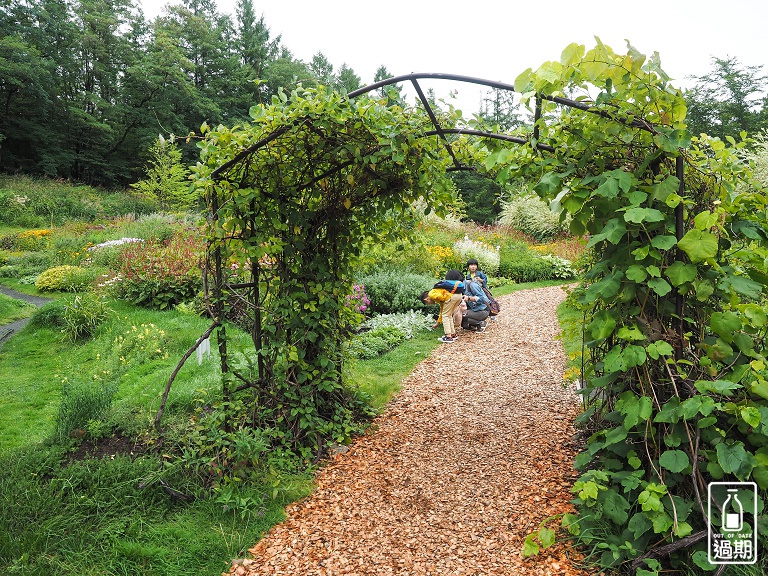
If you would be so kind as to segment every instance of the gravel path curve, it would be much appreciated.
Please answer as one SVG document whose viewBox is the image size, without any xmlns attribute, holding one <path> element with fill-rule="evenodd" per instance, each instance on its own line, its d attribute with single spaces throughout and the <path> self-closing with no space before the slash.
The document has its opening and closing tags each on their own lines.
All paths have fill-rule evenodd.
<svg viewBox="0 0 768 576">
<path fill-rule="evenodd" d="M 562 387 L 565 356 L 556 335 L 560 332 L 554 310 L 566 295 L 561 286 L 523 291 L 500 297 L 502 312 L 484 333 L 461 332 L 457 342 L 440 346 L 405 379 L 402 389 L 375 423 L 375 427 L 319 471 L 313 495 L 288 507 L 286 521 L 274 527 L 249 552 L 252 557 L 233 561 L 229 573 L 238 576 L 283 575 L 556 575 L 580 576 L 570 559 L 574 553 L 559 543 L 535 558 L 523 559 L 520 553 L 526 534 L 536 531 L 542 519 L 569 510 L 569 489 L 576 476 L 571 464 L 575 451 L 573 421 L 579 407 L 575 393 Z"/>
</svg>

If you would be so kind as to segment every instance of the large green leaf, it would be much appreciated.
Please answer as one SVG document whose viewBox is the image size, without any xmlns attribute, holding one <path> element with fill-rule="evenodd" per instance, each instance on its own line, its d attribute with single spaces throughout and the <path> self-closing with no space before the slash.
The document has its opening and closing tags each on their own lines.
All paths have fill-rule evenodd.
<svg viewBox="0 0 768 576">
<path fill-rule="evenodd" d="M 728 272 L 718 283 L 718 287 L 727 291 L 731 290 L 748 298 L 753 299 L 759 299 L 762 292 L 762 284 L 743 276 L 737 276 Z"/>
<path fill-rule="evenodd" d="M 678 473 L 681 472 L 691 465 L 688 455 L 684 451 L 678 450 L 667 450 L 659 457 L 659 464 L 663 467 L 672 472 Z"/>
<path fill-rule="evenodd" d="M 694 228 L 701 230 L 707 230 L 715 226 L 719 220 L 719 215 L 706 210 L 701 212 L 694 217 Z"/>
<path fill-rule="evenodd" d="M 588 302 L 594 302 L 598 297 L 607 300 L 613 298 L 619 291 L 621 287 L 621 280 L 624 274 L 622 270 L 616 270 L 599 281 L 590 285 L 585 292 L 585 300 Z"/>
<path fill-rule="evenodd" d="M 729 311 L 724 312 L 714 312 L 711 316 L 710 321 L 710 325 L 713 331 L 720 336 L 724 340 L 729 343 L 733 342 L 733 337 L 735 332 L 741 329 L 742 325 L 741 321 L 738 315 Z"/>
<path fill-rule="evenodd" d="M 595 190 L 595 194 L 610 199 L 614 198 L 618 195 L 619 189 L 619 183 L 616 179 L 608 178 Z"/>
<path fill-rule="evenodd" d="M 560 191 L 562 177 L 560 174 L 553 172 L 548 172 L 541 177 L 538 183 L 534 186 L 534 190 L 540 195 L 549 195 Z"/>
<path fill-rule="evenodd" d="M 620 399 L 615 408 L 624 416 L 623 427 L 628 430 L 640 423 L 649 419 L 652 413 L 652 402 L 650 398 L 646 396 L 637 396 L 629 390 L 622 394 Z"/>
<path fill-rule="evenodd" d="M 757 240 L 764 241 L 768 238 L 768 234 L 762 224 L 753 221 L 741 220 L 736 220 L 731 223 L 731 227 L 734 233 L 742 235 L 753 240 Z"/>
<path fill-rule="evenodd" d="M 715 402 L 710 396 L 702 395 L 695 395 L 682 402 L 680 406 L 682 415 L 685 419 L 689 420 L 698 414 L 705 416 L 709 416 L 716 407 Z"/>
<path fill-rule="evenodd" d="M 623 238 L 627 231 L 625 223 L 617 218 L 612 218 L 606 222 L 606 224 L 601 232 L 592 236 L 587 245 L 588 248 L 593 246 L 604 240 L 607 240 L 613 244 L 616 244 Z"/>
<path fill-rule="evenodd" d="M 539 529 L 538 535 L 543 547 L 546 548 L 551 547 L 555 542 L 555 531 L 547 527 L 543 527 Z"/>
<path fill-rule="evenodd" d="M 686 130 L 660 130 L 660 132 L 653 137 L 654 143 L 666 152 L 676 153 L 679 148 L 688 148 L 691 144 L 691 134 Z"/>
<path fill-rule="evenodd" d="M 651 241 L 652 246 L 661 250 L 668 250 L 677 244 L 677 240 L 675 236 L 669 235 L 662 235 L 658 236 L 655 236 Z"/>
<path fill-rule="evenodd" d="M 666 296 L 672 289 L 668 282 L 662 278 L 653 278 L 648 282 L 648 286 L 656 293 L 660 296 Z"/>
<path fill-rule="evenodd" d="M 697 269 L 695 265 L 682 262 L 683 261 L 676 261 L 665 270 L 665 274 L 670 280 L 673 286 L 680 286 L 687 282 L 691 282 L 697 275 Z"/>
<path fill-rule="evenodd" d="M 709 232 L 695 229 L 688 231 L 678 243 L 678 247 L 686 253 L 693 263 L 703 262 L 703 261 L 714 258 L 717 254 L 718 248 L 718 240 L 717 236 Z"/>
<path fill-rule="evenodd" d="M 697 390 L 703 394 L 710 392 L 728 396 L 732 395 L 732 391 L 744 387 L 740 384 L 723 380 L 708 381 L 706 380 L 697 380 L 694 384 Z"/>
<path fill-rule="evenodd" d="M 656 184 L 652 188 L 651 201 L 657 201 L 665 203 L 670 195 L 676 193 L 679 188 L 679 179 L 675 176 L 669 176 L 661 182 Z"/>
<path fill-rule="evenodd" d="M 738 308 L 743 314 L 752 326 L 759 328 L 765 326 L 768 321 L 768 316 L 763 308 L 757 304 L 750 304 L 752 303 L 739 306 Z"/>
<path fill-rule="evenodd" d="M 664 214 L 658 210 L 652 208 L 636 207 L 632 207 L 626 211 L 624 217 L 625 221 L 633 223 L 652 222 L 660 222 L 665 220 L 666 218 Z"/>
<path fill-rule="evenodd" d="M 757 428 L 760 424 L 761 420 L 761 413 L 756 407 L 752 406 L 748 406 L 740 409 L 739 413 L 743 421 L 753 428 Z"/>
<path fill-rule="evenodd" d="M 637 264 L 633 264 L 627 268 L 625 275 L 627 279 L 637 283 L 643 283 L 648 276 L 645 266 Z"/>
<path fill-rule="evenodd" d="M 740 480 L 745 481 L 748 477 L 751 471 L 757 463 L 756 458 L 750 453 L 746 451 L 742 442 L 735 442 L 729 445 L 725 441 L 720 443 L 716 446 L 717 462 L 726 474 L 733 474 Z"/>
<path fill-rule="evenodd" d="M 531 77 L 532 75 L 532 68 L 529 68 L 524 71 L 518 75 L 514 82 L 515 91 L 521 94 L 527 92 L 530 88 L 532 81 Z"/>
<path fill-rule="evenodd" d="M 616 321 L 610 311 L 602 310 L 595 314 L 592 320 L 587 327 L 591 334 L 594 340 L 600 340 L 606 338 L 612 334 L 616 326 Z"/>
<path fill-rule="evenodd" d="M 525 539 L 523 548 L 522 553 L 523 557 L 527 557 L 536 555 L 539 553 L 540 549 L 539 545 L 534 541 L 535 535 L 533 534 L 528 534 Z"/>
<path fill-rule="evenodd" d="M 658 340 L 649 344 L 646 348 L 647 353 L 651 358 L 655 360 L 662 356 L 668 356 L 674 354 L 674 348 L 667 342 L 662 340 Z"/>
<path fill-rule="evenodd" d="M 584 55 L 585 51 L 585 46 L 577 43 L 571 43 L 561 52 L 560 62 L 566 66 L 572 65 L 578 63 Z M 517 86 L 514 87 L 517 91 Z"/>
<path fill-rule="evenodd" d="M 628 512 L 630 507 L 629 503 L 625 498 L 615 491 L 609 489 L 605 494 L 603 505 L 604 516 L 613 521 L 622 527 L 628 520 Z"/>
</svg>

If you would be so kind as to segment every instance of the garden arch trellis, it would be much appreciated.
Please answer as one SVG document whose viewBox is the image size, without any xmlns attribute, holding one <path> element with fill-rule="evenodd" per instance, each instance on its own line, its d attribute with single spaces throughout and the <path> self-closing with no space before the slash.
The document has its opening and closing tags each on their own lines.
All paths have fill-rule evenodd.
<svg viewBox="0 0 768 576">
<path fill-rule="evenodd" d="M 374 83 L 349 93 L 348 97 L 352 99 L 381 88 L 407 82 L 411 83 L 434 128 L 423 133 L 423 137 L 437 137 L 443 141 L 445 149 L 451 158 L 454 165 L 447 170 L 474 170 L 474 167 L 463 165 L 454 153 L 446 137 L 453 134 L 492 139 L 513 144 L 532 146 L 538 150 L 556 154 L 556 148 L 538 141 L 542 122 L 542 101 L 548 101 L 599 116 L 614 121 L 624 121 L 613 117 L 605 111 L 581 102 L 567 98 L 537 93 L 535 99 L 536 103 L 533 130 L 530 138 L 495 132 L 464 128 L 447 128 L 441 125 L 419 82 L 425 79 L 454 81 L 480 85 L 495 89 L 516 92 L 515 87 L 511 84 L 468 76 L 442 73 L 413 73 L 393 77 Z M 234 158 L 214 171 L 213 176 L 217 179 L 225 179 L 228 170 L 239 163 L 246 162 L 249 156 L 279 137 L 287 130 L 278 130 L 244 150 Z M 220 262 L 214 270 L 215 284 L 215 291 L 220 294 L 227 289 L 258 289 L 257 283 L 239 283 L 226 286 L 222 276 L 222 272 Z M 681 203 L 675 208 L 677 240 L 681 239 L 684 233 L 683 218 L 683 207 Z M 677 176 L 680 182 L 679 192 L 681 196 L 685 193 L 683 173 L 684 167 L 683 157 L 679 155 L 675 159 Z M 633 128 L 653 132 L 654 128 L 653 124 L 642 119 L 633 119 L 625 123 Z M 678 295 L 676 315 L 682 319 L 683 305 L 683 297 Z M 662 158 L 660 157 L 649 169 L 657 170 Z M 257 313 L 254 319 L 255 325 L 262 321 Z M 679 340 L 682 341 L 682 323 L 679 327 Z M 681 348 L 677 347 L 677 356 L 680 357 Z M 213 205 L 213 214 L 217 213 L 217 207 Z M 259 310 L 257 306 L 252 302 L 253 309 Z M 259 327 L 255 326 L 254 331 L 260 331 Z"/>
<path fill-rule="evenodd" d="M 414 73 L 389 78 L 349 93 L 348 98 L 353 99 L 381 88 L 405 82 L 411 83 L 432 125 L 432 129 L 422 131 L 421 138 L 438 138 L 451 159 L 452 164 L 447 170 L 472 170 L 476 167 L 464 165 L 454 152 L 448 138 L 452 135 L 461 135 L 532 147 L 541 152 L 553 154 L 557 152 L 556 146 L 538 141 L 543 123 L 542 104 L 546 101 L 598 116 L 614 122 L 620 122 L 634 129 L 653 132 L 653 124 L 642 119 L 634 118 L 627 120 L 612 115 L 607 111 L 576 100 L 540 93 L 536 93 L 533 131 L 527 137 L 461 127 L 443 126 L 420 85 L 419 80 L 443 80 L 476 84 L 495 89 L 516 92 L 514 85 L 468 76 L 439 73 Z M 264 330 L 260 287 L 264 270 L 258 263 L 250 263 L 253 267 L 250 281 L 231 282 L 227 280 L 226 265 L 222 260 L 219 249 L 212 250 L 208 269 L 212 272 L 213 286 L 206 285 L 206 292 L 213 296 L 210 312 L 214 320 L 212 325 L 186 354 L 169 380 L 155 422 L 158 427 L 171 384 L 182 364 L 201 343 L 216 329 L 223 332 L 227 297 L 247 315 L 250 310 L 250 331 L 257 354 L 258 375 L 255 379 L 243 376 L 230 366 L 226 337 L 220 338 L 219 350 L 223 375 L 234 373 L 241 383 L 230 390 L 237 392 L 252 387 L 255 382 L 263 382 L 268 368 L 266 358 L 258 353 L 263 344 Z M 245 148 L 213 171 L 212 179 L 219 183 L 229 181 L 239 166 L 247 166 L 253 156 L 266 147 L 279 141 L 293 126 L 286 124 Z M 218 216 L 222 199 L 217 193 L 210 197 L 210 212 L 214 221 Z M 677 222 L 676 233 L 679 240 L 683 235 L 682 204 L 676 208 Z M 683 157 L 677 156 L 676 167 L 680 182 L 680 194 L 683 194 Z M 682 318 L 683 298 L 678 294 L 676 309 L 678 318 Z M 352 165 L 350 161 L 336 164 L 334 170 L 339 172 Z M 649 169 L 656 169 L 661 161 L 661 156 Z M 236 186 L 240 188 L 248 183 L 240 181 Z M 676 356 L 681 356 L 681 347 L 677 347 Z M 250 222 L 251 228 L 256 228 L 257 222 Z M 327 172 L 322 177 L 331 177 L 333 173 Z M 682 322 L 677 330 L 682 334 Z"/>
</svg>

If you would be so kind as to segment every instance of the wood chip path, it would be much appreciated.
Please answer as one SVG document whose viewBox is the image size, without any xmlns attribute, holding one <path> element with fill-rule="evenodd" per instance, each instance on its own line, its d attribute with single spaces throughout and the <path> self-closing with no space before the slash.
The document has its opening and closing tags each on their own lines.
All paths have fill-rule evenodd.
<svg viewBox="0 0 768 576">
<path fill-rule="evenodd" d="M 384 414 L 376 419 L 374 431 L 361 437 L 319 471 L 313 495 L 288 507 L 286 521 L 274 527 L 249 552 L 252 557 L 233 561 L 229 574 L 239 576 L 284 575 L 318 576 L 363 575 L 557 575 L 582 576 L 571 560 L 575 553 L 559 543 L 534 558 L 521 558 L 522 542 L 546 517 L 569 510 L 569 489 L 576 476 L 571 464 L 575 451 L 573 420 L 579 407 L 574 391 L 563 389 L 564 353 L 556 335 L 560 332 L 554 310 L 566 295 L 560 286 L 513 293 L 499 298 L 503 311 L 484 333 L 460 332 L 458 342 L 441 345 L 410 374 Z"/>
</svg>

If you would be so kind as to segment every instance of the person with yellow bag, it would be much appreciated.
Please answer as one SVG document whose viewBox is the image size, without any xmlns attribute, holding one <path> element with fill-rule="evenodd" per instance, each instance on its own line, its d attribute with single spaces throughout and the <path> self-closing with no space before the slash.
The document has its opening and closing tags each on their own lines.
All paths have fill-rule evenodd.
<svg viewBox="0 0 768 576">
<path fill-rule="evenodd" d="M 432 289 L 421 293 L 420 300 L 426 305 L 439 304 L 440 310 L 437 323 L 442 322 L 444 334 L 439 340 L 444 343 L 453 343 L 458 336 L 456 331 L 461 322 L 461 316 L 460 307 L 465 298 L 465 286 L 463 280 L 463 274 L 457 270 L 449 270 L 446 275 L 446 279 L 436 283 Z M 456 318 L 458 310 L 458 319 Z"/>
</svg>

